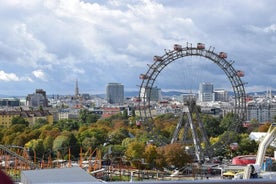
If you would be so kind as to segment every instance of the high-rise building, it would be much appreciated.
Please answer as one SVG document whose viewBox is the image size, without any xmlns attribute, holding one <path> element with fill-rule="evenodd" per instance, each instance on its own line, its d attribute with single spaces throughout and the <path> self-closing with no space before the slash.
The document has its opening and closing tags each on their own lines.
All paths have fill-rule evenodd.
<svg viewBox="0 0 276 184">
<path fill-rule="evenodd" d="M 199 90 L 199 101 L 202 102 L 210 102 L 215 100 L 215 94 L 213 90 L 213 84 L 211 83 L 200 83 Z"/>
<path fill-rule="evenodd" d="M 228 92 L 226 90 L 222 89 L 216 89 L 214 90 L 215 96 L 215 101 L 228 102 L 229 101 L 228 96 Z"/>
<path fill-rule="evenodd" d="M 124 102 L 124 85 L 123 85 L 119 83 L 108 83 L 106 87 L 106 99 L 108 103 L 113 104 L 122 105 Z"/>
<path fill-rule="evenodd" d="M 47 107 L 48 105 L 48 100 L 46 95 L 46 91 L 45 91 L 42 89 L 36 89 L 36 92 L 33 94 L 29 94 L 26 99 L 27 105 L 33 107 Z"/>
<path fill-rule="evenodd" d="M 144 88 L 142 88 L 140 93 L 141 93 L 140 95 L 143 99 L 144 97 L 147 102 L 150 98 L 151 101 L 158 101 L 162 99 L 161 90 L 160 88 L 154 87 L 152 88 L 151 89 L 151 90 Z"/>
</svg>

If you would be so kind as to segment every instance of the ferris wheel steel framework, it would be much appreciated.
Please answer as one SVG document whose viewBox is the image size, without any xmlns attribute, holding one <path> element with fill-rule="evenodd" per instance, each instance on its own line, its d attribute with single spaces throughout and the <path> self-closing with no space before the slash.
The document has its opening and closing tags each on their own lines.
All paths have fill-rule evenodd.
<svg viewBox="0 0 276 184">
<path fill-rule="evenodd" d="M 153 121 L 151 109 L 150 98 L 151 91 L 158 76 L 164 68 L 172 62 L 181 58 L 194 56 L 198 56 L 203 57 L 210 60 L 223 70 L 230 82 L 233 89 L 235 102 L 234 106 L 233 113 L 237 115 L 237 121 L 230 126 L 232 131 L 237 131 L 246 116 L 246 103 L 245 99 L 246 95 L 245 91 L 244 84 L 241 79 L 244 75 L 243 71 L 237 70 L 232 66 L 234 62 L 233 60 L 227 61 L 227 54 L 224 52 L 214 53 L 215 48 L 211 46 L 207 49 L 205 49 L 205 44 L 199 43 L 193 47 L 191 43 L 187 43 L 185 48 L 181 46 L 183 45 L 175 44 L 173 50 L 165 50 L 165 54 L 161 56 L 154 56 L 153 59 L 154 61 L 152 65 L 148 65 L 149 67 L 146 73 L 140 75 L 140 79 L 142 79 L 139 92 L 139 110 L 142 123 L 142 126 L 146 126 L 149 131 L 153 129 L 152 125 Z"/>
</svg>

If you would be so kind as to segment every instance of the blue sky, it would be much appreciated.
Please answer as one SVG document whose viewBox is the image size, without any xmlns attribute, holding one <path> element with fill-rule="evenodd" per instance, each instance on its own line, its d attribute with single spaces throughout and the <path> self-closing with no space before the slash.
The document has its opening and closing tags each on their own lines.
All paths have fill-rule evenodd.
<svg viewBox="0 0 276 184">
<path fill-rule="evenodd" d="M 276 3 L 271 0 L 230 0 L 179 1 L 165 0 L 98 0 L 30 0 L 26 1 L 18 0 L 0 0 L 0 94 L 13 95 L 26 95 L 32 93 L 38 88 L 46 90 L 47 94 L 74 94 L 75 80 L 78 80 L 80 92 L 94 94 L 103 93 L 107 83 L 114 82 L 123 83 L 126 91 L 138 90 L 140 84 L 139 75 L 146 72 L 148 68 L 147 64 L 151 64 L 153 55 L 164 55 L 164 49 L 171 50 L 175 42 L 184 45 L 188 42 L 194 44 L 201 42 L 209 46 L 215 47 L 216 52 L 224 51 L 228 53 L 228 60 L 234 60 L 234 68 L 245 71 L 245 76 L 242 80 L 246 83 L 246 92 L 276 89 L 276 70 L 274 66 L 276 61 Z M 165 90 L 196 90 L 200 82 L 209 82 L 214 83 L 215 88 L 223 88 L 231 90 L 230 84 L 223 72 L 212 62 L 200 57 L 185 57 L 167 66 L 160 74 L 155 85 Z"/>
</svg>

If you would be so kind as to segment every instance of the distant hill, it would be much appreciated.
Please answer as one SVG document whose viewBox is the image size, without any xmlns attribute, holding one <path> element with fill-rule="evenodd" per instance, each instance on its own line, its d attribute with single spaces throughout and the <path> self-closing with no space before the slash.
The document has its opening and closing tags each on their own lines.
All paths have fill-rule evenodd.
<svg viewBox="0 0 276 184">
<path fill-rule="evenodd" d="M 182 94 L 188 94 L 188 93 L 177 91 L 169 91 L 165 92 L 163 91 L 160 93 L 164 96 L 178 96 Z M 125 97 L 132 97 L 139 96 L 139 91 L 125 91 Z M 261 91 L 257 92 L 251 92 L 247 93 L 247 95 L 252 96 L 254 96 L 256 94 L 261 96 L 266 95 L 267 91 Z M 229 96 L 233 96 L 234 94 L 234 92 L 233 91 L 229 91 Z M 271 91 L 272 95 L 276 95 L 276 91 Z"/>
<path fill-rule="evenodd" d="M 188 94 L 188 93 L 177 91 L 166 91 L 168 92 L 161 91 L 161 94 L 164 96 L 178 96 L 182 94 Z M 125 98 L 136 97 L 140 96 L 139 95 L 139 91 L 125 91 L 124 94 Z M 261 91 L 257 92 L 247 92 L 247 95 L 252 96 L 258 95 L 263 96 L 267 94 L 267 91 Z M 0 94 L 0 98 L 24 98 L 27 96 L 16 96 L 10 95 Z M 97 96 L 103 98 L 105 98 L 105 94 L 94 94 L 91 96 Z M 234 92 L 230 91 L 229 92 L 229 96 L 233 96 L 234 94 Z M 276 91 L 271 91 L 272 95 L 276 96 Z M 50 96 L 52 95 L 47 95 Z"/>
<path fill-rule="evenodd" d="M 169 91 L 167 92 L 161 91 L 161 94 L 164 96 L 178 96 L 182 94 L 186 94 L 188 93 L 184 93 L 179 91 Z M 125 97 L 133 97 L 137 96 L 135 97 L 139 96 L 139 91 L 125 91 Z"/>
</svg>

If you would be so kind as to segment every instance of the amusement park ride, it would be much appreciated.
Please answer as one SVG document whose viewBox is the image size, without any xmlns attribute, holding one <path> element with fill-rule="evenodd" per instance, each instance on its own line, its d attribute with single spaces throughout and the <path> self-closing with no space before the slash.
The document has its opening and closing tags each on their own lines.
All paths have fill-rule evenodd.
<svg viewBox="0 0 276 184">
<path fill-rule="evenodd" d="M 227 53 L 223 52 L 214 52 L 215 48 L 210 46 L 207 50 L 204 43 L 198 43 L 194 46 L 188 42 L 184 47 L 179 44 L 174 44 L 173 49 L 171 50 L 165 50 L 165 53 L 161 56 L 153 56 L 153 63 L 149 67 L 147 71 L 139 76 L 142 82 L 141 82 L 139 94 L 139 108 L 141 120 L 139 122 L 143 128 L 145 128 L 149 133 L 154 132 L 154 121 L 151 109 L 151 91 L 157 78 L 164 68 L 173 62 L 181 58 L 188 57 L 203 57 L 211 61 L 219 67 L 224 72 L 231 84 L 234 94 L 234 107 L 233 112 L 235 115 L 235 119 L 230 126 L 228 132 L 238 132 L 244 121 L 246 114 L 246 103 L 245 99 L 246 95 L 244 87 L 244 84 L 241 79 L 244 75 L 244 71 L 237 70 L 233 67 L 234 61 L 227 61 Z M 200 164 L 207 157 L 211 158 L 215 154 L 215 150 L 219 150 L 225 145 L 229 145 L 231 142 L 227 133 L 222 136 L 220 140 L 216 144 L 211 146 L 203 125 L 200 118 L 195 99 L 192 97 L 184 100 L 181 112 L 170 143 L 174 143 L 180 141 L 184 142 L 187 141 L 187 136 L 189 130 L 192 137 L 196 159 Z M 0 153 L 4 153 L 10 155 L 21 163 L 23 163 L 30 169 L 36 169 L 40 167 L 26 157 L 11 151 L 6 147 L 0 144 Z M 258 173 L 267 145 L 276 137 L 276 128 L 273 128 L 269 134 L 269 136 L 265 138 L 267 141 L 259 146 L 264 147 L 259 149 L 256 164 L 253 166 Z M 102 154 L 89 150 L 89 153 L 83 155 L 88 158 L 88 161 L 94 153 L 99 160 Z M 250 164 L 245 171 L 243 178 L 249 178 L 252 171 L 252 167 Z M 101 166 L 99 162 L 93 166 L 95 168 L 89 168 L 89 170 L 95 170 L 100 169 Z M 183 133 L 181 138 L 180 132 L 183 128 Z M 81 157 L 81 161 L 86 159 Z M 204 144 L 206 149 L 201 146 Z M 83 166 L 81 163 L 79 166 Z"/>
<path fill-rule="evenodd" d="M 255 164 L 248 164 L 245 168 L 243 174 L 242 179 L 259 178 L 263 177 L 262 176 L 261 169 L 263 164 L 266 151 L 267 148 L 272 142 L 276 137 L 276 124 L 272 124 L 267 132 L 267 133 L 263 139 L 260 143 L 258 148 L 258 152 L 257 152 Z"/>
<path fill-rule="evenodd" d="M 238 132 L 244 120 L 246 112 L 246 104 L 245 99 L 246 95 L 243 82 L 240 77 L 244 77 L 244 72 L 240 70 L 235 70 L 233 66 L 234 61 L 227 61 L 227 53 L 223 52 L 215 53 L 214 48 L 210 46 L 207 50 L 204 43 L 197 43 L 196 47 L 188 43 L 184 46 L 178 44 L 174 44 L 173 50 L 165 50 L 165 54 L 161 56 L 153 56 L 153 63 L 149 67 L 146 73 L 139 75 L 142 82 L 140 86 L 139 97 L 140 101 L 139 104 L 140 114 L 142 125 L 150 132 L 154 131 L 153 123 L 153 119 L 151 111 L 151 95 L 151 91 L 158 76 L 165 67 L 174 61 L 178 60 L 179 58 L 196 56 L 203 57 L 211 61 L 221 68 L 230 81 L 234 93 L 235 105 L 234 111 L 235 117 L 235 121 L 229 126 L 229 132 L 231 131 Z M 202 162 L 205 157 L 210 157 L 214 154 L 214 150 L 217 150 L 230 143 L 229 135 L 225 134 L 217 144 L 210 147 L 208 139 L 195 106 L 195 99 L 188 99 L 188 101 L 184 101 L 182 112 L 172 138 L 171 143 L 173 143 L 179 140 L 179 135 L 180 129 L 184 127 L 184 132 L 187 132 L 189 128 L 190 128 L 193 139 L 195 154 L 199 162 Z M 196 132 L 197 126 L 201 133 L 202 142 L 200 142 L 200 138 Z M 196 113 L 196 124 L 192 119 L 192 113 Z M 208 149 L 203 150 L 200 143 L 204 143 Z M 181 140 L 185 140 L 184 136 Z"/>
</svg>

